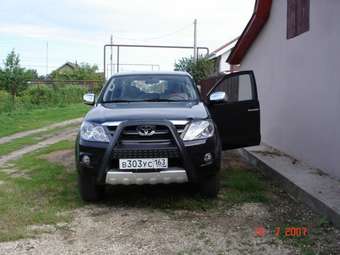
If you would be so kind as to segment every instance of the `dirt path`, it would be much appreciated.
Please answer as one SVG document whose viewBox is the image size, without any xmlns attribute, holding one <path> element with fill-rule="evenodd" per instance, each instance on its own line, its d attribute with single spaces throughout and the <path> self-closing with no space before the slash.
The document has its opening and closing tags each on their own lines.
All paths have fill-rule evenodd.
<svg viewBox="0 0 340 255">
<path fill-rule="evenodd" d="M 154 203 L 155 200 L 163 202 L 160 198 L 174 195 L 174 200 L 183 196 L 195 196 L 188 192 L 188 185 L 161 185 L 159 186 L 124 187 L 109 189 L 106 200 L 100 204 L 84 206 L 70 212 L 73 216 L 72 222 L 61 222 L 55 225 L 36 225 L 27 227 L 38 232 L 35 238 L 0 243 L 0 254 L 12 254 L 16 255 L 27 254 L 146 254 L 175 254 L 179 255 L 192 254 L 224 254 L 239 255 L 256 254 L 285 255 L 302 254 L 295 246 L 286 243 L 274 235 L 274 227 L 286 223 L 291 224 L 296 219 L 300 220 L 297 226 L 306 223 L 309 215 L 313 215 L 311 211 L 300 204 L 293 201 L 279 190 L 270 190 L 271 203 L 246 202 L 239 204 L 226 204 L 221 195 L 213 209 L 194 208 L 190 209 L 166 209 Z M 74 139 L 76 130 L 71 128 L 53 137 L 0 158 L 0 165 L 17 158 L 25 154 L 65 139 Z M 74 150 L 64 150 L 48 154 L 44 157 L 54 163 L 59 163 L 74 172 Z M 246 169 L 251 167 L 229 151 L 224 157 L 224 164 L 226 168 Z M 263 237 L 256 234 L 256 228 L 266 226 L 266 233 Z M 330 236 L 333 230 L 319 235 Z M 326 240 L 317 242 L 324 244 L 330 243 Z M 135 198 L 133 194 L 140 194 Z"/>
<path fill-rule="evenodd" d="M 78 118 L 76 119 L 68 120 L 66 121 L 53 124 L 47 126 L 42 128 L 31 130 L 20 132 L 14 134 L 9 136 L 1 137 L 0 140 L 0 144 L 8 143 L 9 142 L 15 139 L 25 137 L 34 134 L 47 131 L 51 129 L 57 128 L 61 128 L 72 125 L 79 124 L 81 123 L 82 119 L 83 118 Z"/>
<path fill-rule="evenodd" d="M 24 148 L 14 151 L 13 152 L 6 155 L 0 157 L 0 165 L 3 165 L 9 161 L 14 160 L 22 156 L 23 155 L 34 151 L 45 147 L 49 145 L 54 144 L 58 142 L 66 139 L 70 139 L 74 138 L 78 128 L 77 128 L 71 127 L 73 128 L 68 128 L 61 132 L 36 144 L 24 147 Z"/>
<path fill-rule="evenodd" d="M 286 245 L 271 232 L 262 237 L 256 236 L 255 229 L 273 217 L 270 206 L 260 203 L 247 203 L 226 207 L 223 202 L 213 210 L 193 209 L 189 210 L 177 209 L 162 209 L 162 206 L 150 207 L 149 203 L 154 199 L 159 200 L 158 195 L 163 193 L 167 194 L 176 193 L 180 198 L 183 194 L 190 197 L 187 185 L 161 185 L 159 186 L 141 186 L 131 190 L 127 187 L 121 187 L 121 191 L 115 188 L 109 189 L 106 201 L 97 205 L 89 205 L 72 211 L 73 219 L 70 223 L 60 223 L 56 225 L 45 225 L 29 227 L 45 234 L 38 234 L 36 238 L 0 243 L 0 254 L 98 254 L 175 254 L 179 255 L 190 254 L 230 254 L 234 255 L 257 254 L 285 255 L 298 254 L 294 247 Z M 54 163 L 60 153 L 60 159 L 65 165 L 65 161 L 74 162 L 73 150 L 56 152 L 46 156 Z M 140 198 L 132 198 L 126 193 L 137 192 L 146 200 L 140 204 L 136 203 Z M 234 166 L 247 167 L 244 162 L 234 161 Z M 64 135 L 49 141 L 54 142 L 59 139 L 65 139 Z M 121 203 L 113 199 L 121 194 Z M 46 146 L 46 142 L 39 146 Z"/>
<path fill-rule="evenodd" d="M 296 254 L 295 250 L 282 244 L 280 240 L 271 235 L 259 238 L 255 236 L 254 228 L 263 222 L 270 212 L 262 204 L 244 204 L 221 213 L 207 212 L 192 212 L 176 210 L 170 213 L 159 210 L 152 210 L 140 208 L 91 206 L 74 211 L 75 220 L 69 225 L 52 230 L 53 234 L 45 234 L 36 239 L 22 240 L 14 242 L 2 243 L 0 247 L 0 254 L 231 254 L 235 255 L 256 254 L 269 254 L 273 255 Z"/>
</svg>

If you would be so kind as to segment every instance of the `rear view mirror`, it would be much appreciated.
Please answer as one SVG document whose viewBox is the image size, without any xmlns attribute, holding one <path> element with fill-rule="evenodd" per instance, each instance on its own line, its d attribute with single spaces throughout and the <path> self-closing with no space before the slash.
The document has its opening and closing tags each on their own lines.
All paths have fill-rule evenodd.
<svg viewBox="0 0 340 255">
<path fill-rule="evenodd" d="M 88 93 L 84 95 L 83 98 L 84 103 L 88 105 L 94 105 L 95 103 L 95 94 L 91 93 Z"/>
<path fill-rule="evenodd" d="M 219 91 L 221 92 L 216 92 L 212 93 L 209 97 L 209 102 L 213 104 L 220 103 L 222 103 L 228 101 L 228 98 L 225 92 Z"/>
</svg>

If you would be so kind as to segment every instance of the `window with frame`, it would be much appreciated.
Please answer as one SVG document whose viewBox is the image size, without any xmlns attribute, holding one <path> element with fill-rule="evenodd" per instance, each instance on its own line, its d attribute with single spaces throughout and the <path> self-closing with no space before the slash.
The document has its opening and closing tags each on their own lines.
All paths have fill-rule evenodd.
<svg viewBox="0 0 340 255">
<path fill-rule="evenodd" d="M 233 103 L 235 102 L 239 102 L 253 100 L 255 99 L 251 77 L 247 74 L 243 74 L 245 75 L 241 75 L 225 79 L 215 88 L 213 92 L 225 92 L 226 94 L 227 102 Z"/>
<path fill-rule="evenodd" d="M 309 31 L 310 27 L 310 0 L 287 0 L 287 39 L 290 39 L 308 31 Z"/>
</svg>

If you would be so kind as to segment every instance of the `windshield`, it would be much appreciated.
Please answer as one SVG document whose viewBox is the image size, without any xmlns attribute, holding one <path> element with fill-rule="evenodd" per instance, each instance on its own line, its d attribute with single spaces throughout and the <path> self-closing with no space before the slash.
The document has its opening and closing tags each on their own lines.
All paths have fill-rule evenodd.
<svg viewBox="0 0 340 255">
<path fill-rule="evenodd" d="M 188 76 L 180 75 L 130 75 L 128 76 L 121 76 L 111 79 L 104 92 L 103 91 L 102 103 L 109 102 L 122 102 L 159 101 L 190 101 L 197 100 L 198 98 L 193 82 Z"/>
</svg>

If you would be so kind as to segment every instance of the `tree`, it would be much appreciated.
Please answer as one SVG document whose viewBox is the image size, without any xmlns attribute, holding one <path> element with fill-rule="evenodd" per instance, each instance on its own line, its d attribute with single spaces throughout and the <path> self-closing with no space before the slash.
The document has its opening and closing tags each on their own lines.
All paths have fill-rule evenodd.
<svg viewBox="0 0 340 255">
<path fill-rule="evenodd" d="M 20 67 L 20 58 L 18 54 L 17 55 L 13 49 L 5 59 L 4 64 L 4 68 L 0 70 L 0 89 L 4 89 L 8 91 L 12 96 L 14 102 L 16 95 L 24 90 L 25 90 L 28 85 L 26 81 L 34 79 L 38 77 L 36 70 L 27 69 Z"/>
<path fill-rule="evenodd" d="M 213 68 L 214 66 L 212 61 L 205 57 L 200 56 L 195 64 L 192 57 L 184 57 L 176 62 L 175 65 L 175 70 L 178 71 L 185 71 L 191 74 L 196 83 L 206 78 L 213 73 Z"/>
</svg>

